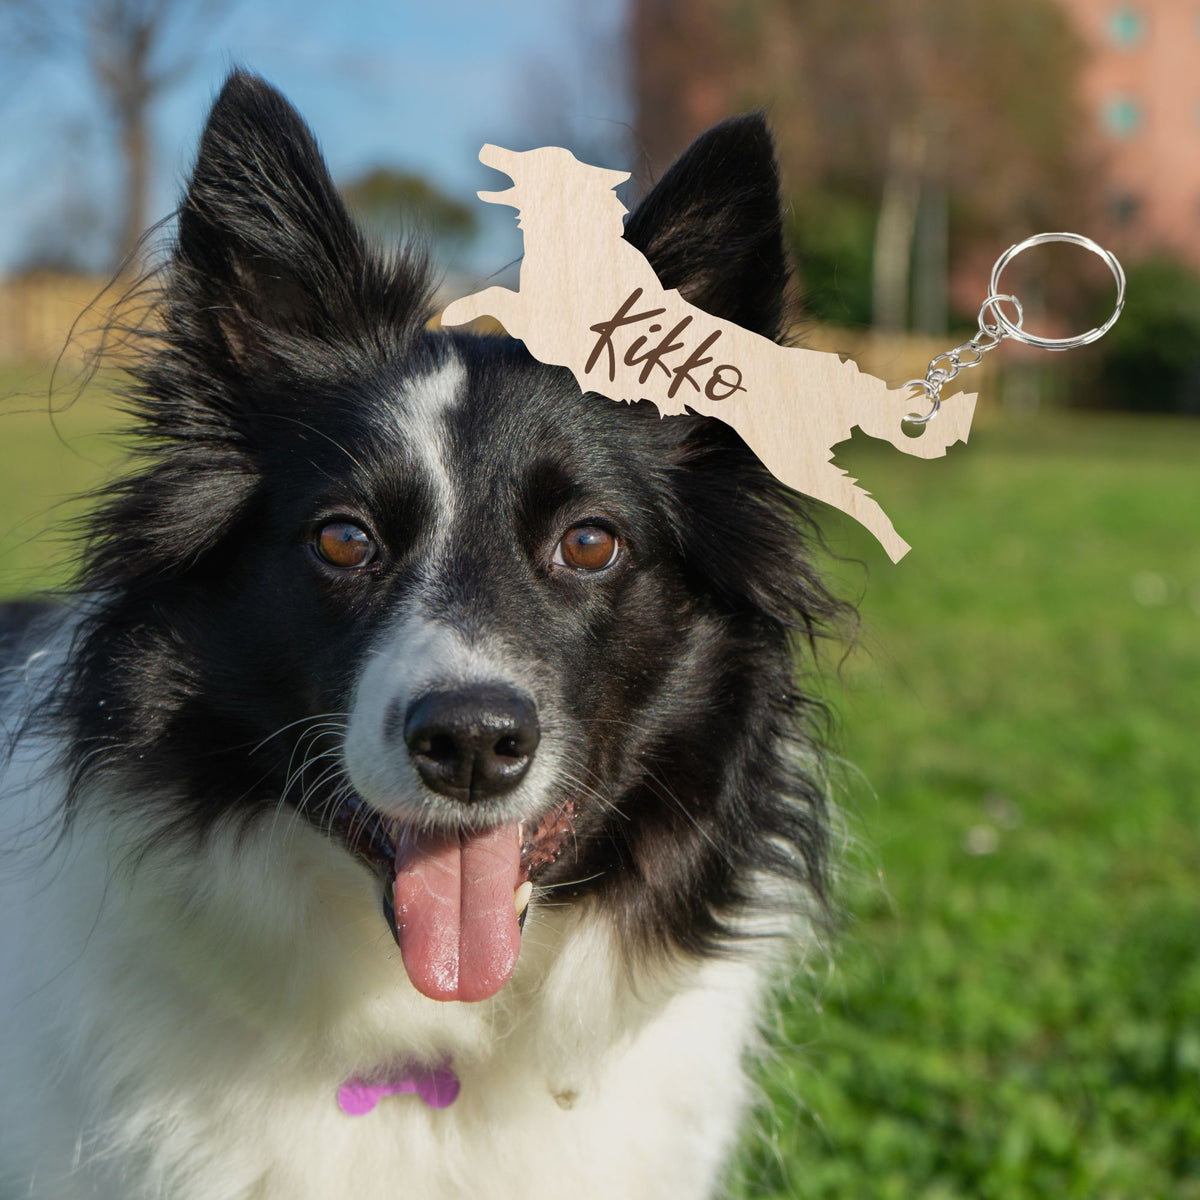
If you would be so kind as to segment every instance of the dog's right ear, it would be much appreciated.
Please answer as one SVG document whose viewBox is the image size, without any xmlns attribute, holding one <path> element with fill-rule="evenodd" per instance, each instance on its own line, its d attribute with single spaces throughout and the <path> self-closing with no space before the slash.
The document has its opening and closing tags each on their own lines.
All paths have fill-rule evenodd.
<svg viewBox="0 0 1200 1200">
<path fill-rule="evenodd" d="M 782 331 L 788 267 L 783 238 L 778 173 L 772 136 L 761 112 L 726 120 L 699 137 L 661 179 L 627 221 L 624 237 L 647 257 L 664 287 L 678 289 L 684 298 L 704 311 L 776 340 Z"/>
<path fill-rule="evenodd" d="M 336 189 L 311 131 L 287 100 L 261 78 L 235 70 L 215 101 L 202 136 L 196 164 L 179 215 L 174 298 L 221 343 L 237 366 L 248 369 L 271 362 L 281 341 L 298 336 L 331 343 L 357 339 L 367 325 L 365 308 L 388 308 L 386 316 L 403 321 L 406 309 L 422 309 L 425 289 L 424 272 L 400 258 L 392 269 L 368 249 Z"/>
</svg>

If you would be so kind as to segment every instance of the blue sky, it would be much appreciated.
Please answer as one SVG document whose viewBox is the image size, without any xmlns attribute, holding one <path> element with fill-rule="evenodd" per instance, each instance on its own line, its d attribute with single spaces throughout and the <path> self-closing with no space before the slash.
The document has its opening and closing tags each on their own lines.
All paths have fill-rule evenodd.
<svg viewBox="0 0 1200 1200">
<path fill-rule="evenodd" d="M 474 157 L 485 140 L 522 148 L 548 140 L 572 141 L 563 130 L 579 130 L 579 138 L 621 153 L 621 124 L 630 118 L 625 92 L 613 62 L 624 19 L 624 0 L 520 0 L 512 6 L 479 0 L 443 0 L 431 4 L 400 0 L 227 0 L 227 14 L 208 29 L 194 51 L 194 68 L 156 111 L 155 218 L 171 211 L 188 170 L 207 106 L 230 65 L 240 64 L 261 73 L 285 92 L 315 129 L 336 178 L 345 179 L 379 162 L 421 172 L 448 191 L 468 199 L 477 187 L 496 185 Z M 0 129 L 0 271 L 12 268 L 35 242 L 52 242 L 64 224 L 115 223 L 116 156 L 96 94 L 78 60 L 35 64 L 0 65 Z M 510 218 L 491 206 L 479 205 L 484 231 L 473 254 L 480 270 L 498 255 L 515 256 L 519 243 Z M 69 0 L 44 0 L 47 4 L 69 7 Z"/>
</svg>

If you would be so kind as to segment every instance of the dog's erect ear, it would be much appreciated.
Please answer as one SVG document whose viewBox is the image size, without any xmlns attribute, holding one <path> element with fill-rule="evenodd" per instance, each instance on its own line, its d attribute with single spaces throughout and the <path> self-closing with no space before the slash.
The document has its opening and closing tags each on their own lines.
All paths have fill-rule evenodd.
<svg viewBox="0 0 1200 1200">
<path fill-rule="evenodd" d="M 188 300 L 196 313 L 207 313 L 235 362 L 245 365 L 270 354 L 271 341 L 281 335 L 306 335 L 336 342 L 355 335 L 354 323 L 371 307 L 372 291 L 389 292 L 385 307 L 418 306 L 425 290 L 421 271 L 390 270 L 368 250 L 335 188 L 310 129 L 283 96 L 260 78 L 235 70 L 216 99 L 201 140 L 197 161 L 179 216 L 176 299 Z"/>
<path fill-rule="evenodd" d="M 699 137 L 661 179 L 626 223 L 625 238 L 645 254 L 665 288 L 677 288 L 687 301 L 718 317 L 774 339 L 781 333 L 788 268 L 783 242 L 778 173 L 772 137 L 761 112 L 726 120 Z"/>
</svg>

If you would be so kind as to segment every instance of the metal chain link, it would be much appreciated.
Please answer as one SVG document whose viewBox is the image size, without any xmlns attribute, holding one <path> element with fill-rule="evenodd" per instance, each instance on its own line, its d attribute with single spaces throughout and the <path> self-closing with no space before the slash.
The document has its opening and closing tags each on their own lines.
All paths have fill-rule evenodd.
<svg viewBox="0 0 1200 1200">
<path fill-rule="evenodd" d="M 1068 232 L 1049 232 L 1035 235 L 1008 248 L 994 264 L 989 287 L 989 295 L 979 310 L 977 335 L 954 349 L 938 355 L 930 362 L 924 379 L 911 380 L 903 386 L 922 390 L 931 404 L 931 410 L 924 415 L 909 414 L 903 420 L 914 425 L 925 425 L 936 416 L 941 406 L 940 390 L 963 370 L 979 365 L 985 354 L 1010 337 L 1026 345 L 1053 351 L 1066 350 L 1089 344 L 1105 334 L 1121 315 L 1125 299 L 1126 278 L 1120 263 L 1113 254 L 1085 236 Z M 1023 309 L 1016 296 L 999 292 L 999 280 L 1006 266 L 1018 255 L 1034 247 L 1056 242 L 1077 245 L 1100 257 L 1113 275 L 1117 291 L 1114 309 L 1104 323 L 1082 334 L 1069 337 L 1050 338 L 1031 334 L 1023 329 Z M 999 305 L 1010 302 L 1016 310 L 1016 320 L 1010 320 Z"/>
<path fill-rule="evenodd" d="M 1016 310 L 1016 319 L 1005 323 L 1013 329 L 1020 332 L 1024 317 L 1023 308 L 1015 296 L 1007 294 L 990 295 L 979 310 L 977 335 L 951 350 L 940 354 L 930 361 L 924 379 L 909 380 L 904 386 L 921 389 L 931 404 L 930 411 L 924 415 L 908 414 L 904 419 L 908 424 L 925 425 L 936 416 L 941 406 L 940 390 L 962 371 L 979 365 L 987 352 L 995 349 L 1006 337 L 1015 336 L 1000 322 L 1001 312 L 998 306 L 1001 302 L 1010 302 Z M 995 319 L 989 321 L 989 314 Z"/>
</svg>

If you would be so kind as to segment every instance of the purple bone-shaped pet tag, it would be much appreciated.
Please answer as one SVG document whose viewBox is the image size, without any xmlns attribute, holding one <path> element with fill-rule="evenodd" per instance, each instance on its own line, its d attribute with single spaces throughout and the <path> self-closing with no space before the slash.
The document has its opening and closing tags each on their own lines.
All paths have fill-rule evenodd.
<svg viewBox="0 0 1200 1200">
<path fill-rule="evenodd" d="M 380 1099 L 388 1095 L 415 1094 L 429 1107 L 440 1109 L 451 1105 L 459 1094 L 460 1081 L 448 1062 L 434 1068 L 423 1068 L 405 1064 L 397 1068 L 393 1074 L 370 1080 L 353 1077 L 340 1087 L 337 1094 L 337 1102 L 342 1111 L 351 1116 L 362 1116 L 374 1109 Z"/>
</svg>

